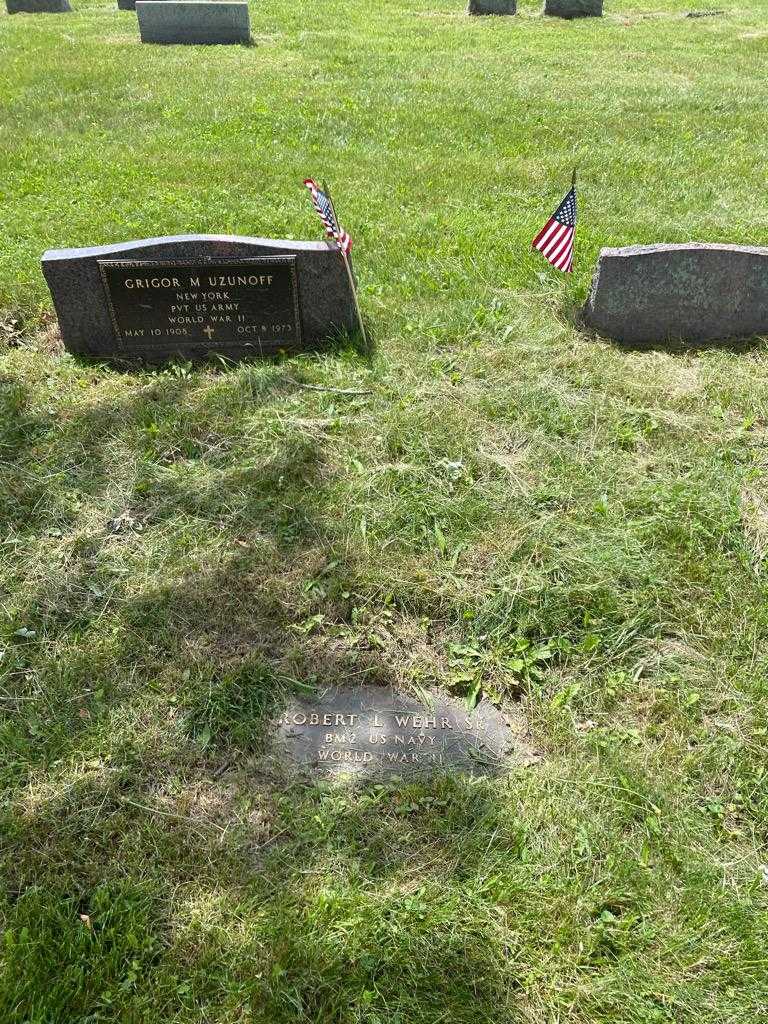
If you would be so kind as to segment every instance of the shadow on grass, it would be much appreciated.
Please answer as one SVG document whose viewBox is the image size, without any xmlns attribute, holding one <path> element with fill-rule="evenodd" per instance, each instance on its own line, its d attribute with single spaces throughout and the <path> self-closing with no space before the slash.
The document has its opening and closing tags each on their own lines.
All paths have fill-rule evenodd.
<svg viewBox="0 0 768 1024">
<path fill-rule="evenodd" d="M 165 436 L 163 422 L 183 403 L 201 429 L 211 427 L 192 378 L 181 378 L 156 393 L 152 382 L 139 394 L 90 404 L 53 426 L 30 412 L 27 393 L 17 389 L 10 438 L 19 479 L 33 482 L 37 498 L 6 512 L 8 526 L 33 532 L 78 523 L 76 506 L 65 517 L 45 489 L 52 473 L 99 505 L 110 487 L 110 463 L 101 456 L 107 438 L 133 447 L 149 444 L 153 465 L 162 464 L 184 433 L 186 455 L 221 471 L 212 479 L 139 472 L 129 507 L 144 531 L 113 534 L 111 526 L 92 525 L 26 596 L 13 624 L 28 623 L 28 635 L 10 638 L 5 689 L 13 714 L 2 724 L 3 774 L 11 800 L 2 813 L 6 979 L 0 991 L 0 1016 L 12 1020 L 142 1020 L 164 1006 L 172 1020 L 198 1019 L 296 1021 L 414 1020 L 506 1020 L 510 986 L 502 947 L 474 889 L 477 862 L 497 842 L 513 856 L 520 838 L 499 811 L 491 786 L 458 780 L 355 788 L 293 783 L 263 774 L 259 761 L 266 725 L 283 693 L 348 678 L 382 684 L 392 680 L 380 652 L 317 641 L 311 617 L 347 622 L 357 569 L 352 555 L 337 546 L 329 519 L 329 469 L 321 440 L 277 436 L 265 457 L 235 467 L 219 457 L 209 435 L 200 450 L 189 423 Z M 197 517 L 218 524 L 165 573 L 152 565 L 151 531 L 182 530 Z M 280 377 L 269 386 L 248 388 L 254 403 L 278 403 L 292 386 Z M 145 577 L 137 593 L 124 580 L 130 565 Z"/>
<path fill-rule="evenodd" d="M 408 1020 L 505 1021 L 518 983 L 509 969 L 511 950 L 501 941 L 484 905 L 499 882 L 486 870 L 498 855 L 518 864 L 524 840 L 487 790 L 456 781 L 432 787 L 392 787 L 350 792 L 319 787 L 271 790 L 246 777 L 255 794 L 247 799 L 245 784 L 222 813 L 222 825 L 214 831 L 184 818 L 139 813 L 140 792 L 115 800 L 110 792 L 91 791 L 28 824 L 29 832 L 14 835 L 14 843 L 29 849 L 42 829 L 49 828 L 49 856 L 31 856 L 25 867 L 36 872 L 35 882 L 8 897 L 4 910 L 7 924 L 5 994 L 48 1019 L 98 1019 L 109 1011 L 128 1021 L 174 1006 L 174 1019 L 310 1021 Z M 89 802 L 98 800 L 102 813 L 84 836 L 81 831 Z M 231 792 L 233 784 L 221 782 L 220 792 Z M 0 1009 L 13 1005 L 0 993 Z"/>
<path fill-rule="evenodd" d="M 581 793 L 579 778 L 593 766 L 579 758 L 570 779 L 507 782 L 442 778 L 419 784 L 303 785 L 266 774 L 260 759 L 264 724 L 282 693 L 349 678 L 384 684 L 392 678 L 384 653 L 360 630 L 345 644 L 356 601 L 370 596 L 349 531 L 335 531 L 339 502 L 327 430 L 288 402 L 296 385 L 273 369 L 209 378 L 150 376 L 139 391 L 64 409 L 50 425 L 20 388 L 13 401 L 20 418 L 9 426 L 16 479 L 33 483 L 39 498 L 5 514 L 19 562 L 13 620 L 5 635 L 0 733 L 0 873 L 3 877 L 0 1018 L 10 1024 L 133 1021 L 376 1024 L 496 1024 L 544 1018 L 550 1011 L 572 1019 L 659 1020 L 659 1005 L 677 1006 L 682 987 L 695 1008 L 722 990 L 733 1014 L 735 975 L 761 962 L 751 908 L 727 903 L 720 846 L 705 872 L 673 837 L 692 825 L 705 840 L 699 819 L 647 815 L 666 806 L 651 793 L 622 795 L 632 757 L 622 745 L 618 770 Z M 560 624 L 595 603 L 570 591 L 553 615 Z M 680 986 L 656 967 L 684 956 Z M 685 870 L 699 870 L 698 887 L 679 883 Z M 275 415 L 252 420 L 255 405 Z M 22 576 L 25 545 L 30 551 L 28 576 Z"/>
<path fill-rule="evenodd" d="M 746 354 L 765 347 L 766 339 L 761 336 L 692 342 L 672 339 L 665 341 L 643 343 L 633 342 L 625 342 L 603 337 L 593 332 L 593 337 L 609 344 L 617 350 L 636 353 L 659 352 L 676 356 L 694 355 L 712 351 L 727 351 L 736 354 Z"/>
</svg>

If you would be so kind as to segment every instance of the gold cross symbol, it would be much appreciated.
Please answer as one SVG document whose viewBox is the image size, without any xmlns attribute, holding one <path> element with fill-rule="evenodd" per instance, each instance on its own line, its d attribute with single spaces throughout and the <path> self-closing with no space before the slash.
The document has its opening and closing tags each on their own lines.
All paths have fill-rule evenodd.
<svg viewBox="0 0 768 1024">
<path fill-rule="evenodd" d="M 207 334 L 209 341 L 215 332 L 213 328 L 209 325 L 203 329 L 203 333 Z"/>
</svg>

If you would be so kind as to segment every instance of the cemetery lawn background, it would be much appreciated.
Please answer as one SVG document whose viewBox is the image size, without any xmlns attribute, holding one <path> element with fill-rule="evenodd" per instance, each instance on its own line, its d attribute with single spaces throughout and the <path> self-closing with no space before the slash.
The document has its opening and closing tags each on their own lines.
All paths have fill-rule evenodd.
<svg viewBox="0 0 768 1024">
<path fill-rule="evenodd" d="M 765 1020 L 768 1001 L 766 770 L 768 482 L 768 364 L 764 340 L 694 352 L 622 350 L 573 326 L 600 246 L 664 240 L 766 243 L 765 133 L 768 3 L 728 6 L 723 16 L 689 20 L 679 0 L 610 3 L 604 20 L 546 21 L 525 1 L 515 19 L 470 19 L 446 0 L 253 4 L 254 48 L 142 48 L 133 15 L 96 0 L 78 0 L 71 16 L 1 18 L 0 187 L 2 654 L 0 661 L 0 1020 L 10 1022 L 489 1022 L 652 1024 Z M 190 231 L 318 238 L 318 225 L 300 183 L 307 173 L 329 180 L 356 248 L 361 297 L 375 345 L 280 361 L 122 372 L 62 354 L 38 262 L 43 249 Z M 542 758 L 504 780 L 361 788 L 290 785 L 260 770 L 264 724 L 284 694 L 348 678 L 521 700 Z M 575 154 L 582 184 L 575 274 L 566 280 L 528 251 L 529 241 L 566 189 Z"/>
</svg>

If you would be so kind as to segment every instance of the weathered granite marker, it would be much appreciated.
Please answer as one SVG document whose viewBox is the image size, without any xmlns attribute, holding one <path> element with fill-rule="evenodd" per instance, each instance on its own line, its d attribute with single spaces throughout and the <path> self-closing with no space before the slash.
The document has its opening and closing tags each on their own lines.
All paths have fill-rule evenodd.
<svg viewBox="0 0 768 1024">
<path fill-rule="evenodd" d="M 247 3 L 216 0 L 137 0 L 136 5 L 141 43 L 182 44 L 246 44 L 251 41 Z"/>
<path fill-rule="evenodd" d="M 6 7 L 8 14 L 25 13 L 64 13 L 71 12 L 72 9 L 68 0 L 6 0 Z"/>
<path fill-rule="evenodd" d="M 601 334 L 626 343 L 701 342 L 742 337 L 768 333 L 768 248 L 719 244 L 687 243 L 605 248 L 601 252 L 584 313 L 585 322 Z"/>
<path fill-rule="evenodd" d="M 468 10 L 468 14 L 473 15 L 516 15 L 516 0 L 469 0 Z"/>
<path fill-rule="evenodd" d="M 118 0 L 118 10 L 136 10 L 136 0 Z"/>
<path fill-rule="evenodd" d="M 290 770 L 317 776 L 347 775 L 363 779 L 397 776 L 410 778 L 439 773 L 458 773 L 476 776 L 501 774 L 516 764 L 529 763 L 538 759 L 522 715 L 514 709 L 503 711 L 484 701 L 470 712 L 464 703 L 439 694 L 430 695 L 429 706 L 389 687 L 364 686 L 347 688 L 338 686 L 312 697 L 294 698 L 273 721 L 274 736 L 269 757 Z"/>
<path fill-rule="evenodd" d="M 71 352 L 100 357 L 159 362 L 177 355 L 192 361 L 214 352 L 236 360 L 248 356 L 314 349 L 341 332 L 355 332 L 357 325 L 354 299 L 341 254 L 331 242 L 284 241 L 233 236 L 187 235 L 142 240 L 107 246 L 46 251 L 41 266 L 52 295 L 65 347 Z"/>
<path fill-rule="evenodd" d="M 545 0 L 544 15 L 569 19 L 594 16 L 601 17 L 603 12 L 603 0 Z"/>
</svg>

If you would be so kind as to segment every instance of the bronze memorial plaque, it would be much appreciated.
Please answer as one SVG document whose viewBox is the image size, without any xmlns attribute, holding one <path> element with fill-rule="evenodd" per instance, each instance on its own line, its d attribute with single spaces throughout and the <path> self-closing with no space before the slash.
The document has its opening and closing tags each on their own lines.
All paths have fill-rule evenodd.
<svg viewBox="0 0 768 1024">
<path fill-rule="evenodd" d="M 272 754 L 280 763 L 300 772 L 321 777 L 344 775 L 364 779 L 382 777 L 415 777 L 448 772 L 475 776 L 501 774 L 516 764 L 527 764 L 538 759 L 523 715 L 515 705 L 502 709 L 484 701 L 470 711 L 465 703 L 443 694 L 425 694 L 425 703 L 390 687 L 363 686 L 346 688 L 337 685 L 310 696 L 293 697 L 272 722 L 273 734 Z"/>
<path fill-rule="evenodd" d="M 247 259 L 215 261 L 186 260 L 162 261 L 99 260 L 98 264 L 108 299 L 114 329 L 118 343 L 131 352 L 176 349 L 182 354 L 192 355 L 210 351 L 225 354 L 250 349 L 256 353 L 295 349 L 302 342 L 295 255 Z"/>
</svg>

